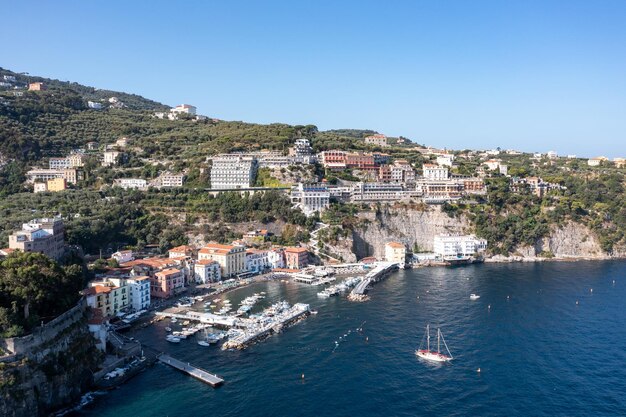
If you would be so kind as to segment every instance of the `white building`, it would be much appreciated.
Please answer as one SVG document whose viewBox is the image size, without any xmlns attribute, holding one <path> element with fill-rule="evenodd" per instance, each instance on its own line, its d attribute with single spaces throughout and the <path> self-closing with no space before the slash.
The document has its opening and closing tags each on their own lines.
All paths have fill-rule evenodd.
<svg viewBox="0 0 626 417">
<path fill-rule="evenodd" d="M 320 212 L 329 207 L 330 201 L 330 193 L 325 184 L 308 184 L 300 183 L 292 188 L 291 193 L 291 201 L 303 211 L 305 215 L 309 216 L 316 212 Z"/>
<path fill-rule="evenodd" d="M 82 176 L 82 172 L 80 172 L 75 169 L 63 169 L 59 170 L 55 169 L 33 169 L 26 172 L 27 181 L 32 183 L 38 181 L 46 181 L 58 178 L 63 178 L 68 182 L 66 183 L 75 184 Z"/>
<path fill-rule="evenodd" d="M 387 137 L 385 135 L 381 134 L 376 134 L 374 135 L 368 136 L 364 139 L 366 144 L 369 144 L 384 147 L 389 146 L 387 141 Z"/>
<path fill-rule="evenodd" d="M 102 109 L 102 104 L 98 102 L 88 101 L 88 107 L 92 109 L 96 109 L 97 110 Z"/>
<path fill-rule="evenodd" d="M 261 273 L 271 268 L 268 255 L 269 252 L 266 250 L 246 249 L 246 264 L 248 272 L 257 273 Z"/>
<path fill-rule="evenodd" d="M 118 264 L 122 264 L 133 260 L 136 258 L 134 258 L 132 250 L 121 250 L 123 251 L 118 251 L 112 254 L 111 258 L 115 259 L 118 263 Z"/>
<path fill-rule="evenodd" d="M 500 166 L 501 162 L 501 160 L 497 159 L 491 159 L 484 162 L 484 164 L 491 170 L 498 170 Z"/>
<path fill-rule="evenodd" d="M 205 283 L 216 282 L 221 280 L 221 271 L 220 264 L 216 261 L 206 259 L 197 261 L 194 266 L 194 275 L 196 283 Z"/>
<path fill-rule="evenodd" d="M 105 151 L 103 155 L 104 160 L 103 158 L 102 166 L 108 167 L 109 166 L 113 166 L 118 164 L 120 156 L 121 156 L 121 152 L 117 151 Z"/>
<path fill-rule="evenodd" d="M 270 269 L 283 268 L 285 267 L 285 260 L 284 249 L 279 248 L 275 248 L 268 251 L 268 262 Z"/>
<path fill-rule="evenodd" d="M 294 160 L 296 163 L 309 164 L 314 162 L 313 150 L 308 139 L 297 139 L 294 144 L 293 151 Z"/>
<path fill-rule="evenodd" d="M 558 157 L 558 153 L 555 151 L 548 151 L 547 154 L 546 154 L 549 159 L 557 159 Z"/>
<path fill-rule="evenodd" d="M 143 189 L 147 188 L 147 182 L 145 179 L 135 178 L 121 178 L 115 180 L 114 185 L 118 186 L 125 189 Z"/>
<path fill-rule="evenodd" d="M 165 172 L 160 175 L 159 180 L 161 187 L 182 187 L 184 180 L 184 174 L 176 174 L 169 172 Z"/>
<path fill-rule="evenodd" d="M 70 168 L 70 162 L 68 158 L 50 158 L 49 161 L 49 168 L 54 170 L 65 169 Z"/>
<path fill-rule="evenodd" d="M 434 252 L 439 256 L 445 260 L 466 260 L 470 257 L 475 255 L 480 252 L 484 251 L 487 247 L 487 241 L 484 239 L 480 239 L 473 235 L 438 235 L 434 237 Z"/>
<path fill-rule="evenodd" d="M 211 185 L 212 189 L 226 189 L 247 188 L 252 186 L 256 177 L 257 167 L 257 161 L 255 157 L 232 154 L 234 155 L 222 155 L 212 158 L 211 179 Z"/>
<path fill-rule="evenodd" d="M 38 183 L 34 183 L 34 193 L 47 192 L 48 190 L 47 183 L 45 182 L 36 182 Z"/>
<path fill-rule="evenodd" d="M 454 160 L 454 155 L 452 154 L 440 154 L 442 155 L 438 155 L 436 161 L 438 165 L 452 167 Z"/>
<path fill-rule="evenodd" d="M 126 280 L 128 286 L 130 290 L 130 303 L 133 310 L 137 311 L 144 310 L 149 308 L 151 302 L 150 289 L 150 281 L 149 277 L 145 276 L 136 277 L 130 278 Z"/>
<path fill-rule="evenodd" d="M 592 158 L 587 161 L 588 165 L 588 166 L 595 167 L 600 166 L 601 163 L 609 160 L 608 159 L 608 158 L 601 156 L 600 157 L 596 157 Z"/>
<path fill-rule="evenodd" d="M 353 185 L 350 191 L 350 200 L 355 202 L 368 201 L 396 201 L 410 198 L 416 196 L 416 191 L 405 191 L 403 185 L 398 183 L 365 183 L 361 182 Z"/>
<path fill-rule="evenodd" d="M 170 110 L 170 113 L 177 114 L 183 114 L 196 115 L 196 110 L 197 110 L 195 106 L 186 104 L 181 104 Z"/>
<path fill-rule="evenodd" d="M 449 172 L 448 168 L 444 167 L 434 164 L 423 164 L 423 174 L 424 178 L 431 180 L 446 180 L 449 176 Z"/>
</svg>

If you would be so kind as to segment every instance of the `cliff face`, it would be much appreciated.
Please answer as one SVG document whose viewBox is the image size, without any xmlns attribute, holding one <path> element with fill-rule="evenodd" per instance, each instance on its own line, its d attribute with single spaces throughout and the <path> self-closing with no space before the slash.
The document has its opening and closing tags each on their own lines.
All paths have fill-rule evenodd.
<svg viewBox="0 0 626 417">
<path fill-rule="evenodd" d="M 46 415 L 52 410 L 57 409 L 79 399 L 81 395 L 91 385 L 93 377 L 92 370 L 97 368 L 101 355 L 95 346 L 95 341 L 88 329 L 84 308 L 59 326 L 55 326 L 55 335 L 49 337 L 45 332 L 43 337 L 29 338 L 23 343 L 18 343 L 22 352 L 0 358 L 0 415 L 12 417 Z"/>
<path fill-rule="evenodd" d="M 543 254 L 550 253 L 557 259 L 576 259 L 580 258 L 591 259 L 607 259 L 612 256 L 603 251 L 597 237 L 589 228 L 584 225 L 570 221 L 559 227 L 553 226 L 547 236 L 537 241 L 535 245 L 529 246 L 519 247 L 515 253 L 509 258 L 503 257 L 494 257 L 493 261 L 504 260 L 535 260 Z M 614 256 L 620 256 L 619 252 L 615 252 Z"/>
<path fill-rule="evenodd" d="M 439 206 L 430 206 L 424 210 L 400 208 L 383 207 L 379 213 L 371 212 L 362 213 L 359 217 L 369 221 L 365 226 L 353 232 L 353 251 L 359 259 L 368 256 L 373 256 L 380 259 L 384 258 L 384 243 L 394 240 L 404 243 L 409 249 L 417 245 L 420 251 L 433 251 L 433 239 L 435 235 L 449 233 L 471 233 L 471 226 L 466 217 L 451 218 L 446 213 L 442 212 Z"/>
<path fill-rule="evenodd" d="M 437 206 L 431 206 L 422 211 L 418 209 L 383 207 L 380 212 L 360 212 L 358 217 L 365 221 L 363 226 L 355 229 L 349 237 L 340 241 L 335 245 L 325 245 L 329 251 L 342 256 L 344 260 L 350 262 L 370 255 L 383 260 L 385 243 L 393 240 L 404 243 L 410 250 L 417 246 L 417 250 L 427 252 L 433 250 L 433 239 L 437 234 L 454 233 L 464 234 L 473 233 L 472 224 L 466 216 L 450 217 Z M 607 259 L 611 257 L 626 257 L 626 248 L 616 248 L 611 256 L 603 251 L 596 235 L 584 225 L 570 221 L 559 227 L 553 226 L 549 234 L 531 246 L 520 247 L 508 257 L 495 256 L 486 260 L 495 262 L 504 261 L 532 261 L 543 260 L 542 256 L 550 253 L 557 259 L 585 258 L 590 259 Z"/>
</svg>

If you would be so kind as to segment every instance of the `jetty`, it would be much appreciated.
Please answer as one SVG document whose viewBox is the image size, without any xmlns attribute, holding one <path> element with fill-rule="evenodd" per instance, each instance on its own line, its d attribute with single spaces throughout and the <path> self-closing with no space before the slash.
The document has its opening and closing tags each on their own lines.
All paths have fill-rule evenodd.
<svg viewBox="0 0 626 417">
<path fill-rule="evenodd" d="M 283 302 L 274 305 L 267 310 L 273 310 L 272 315 L 254 319 L 250 318 L 245 320 L 246 325 L 244 329 L 234 329 L 230 332 L 229 340 L 222 345 L 222 350 L 235 349 L 244 349 L 253 343 L 266 337 L 279 332 L 286 326 L 296 322 L 310 314 L 310 306 L 307 304 L 298 303 L 291 307 L 287 304 Z"/>
<path fill-rule="evenodd" d="M 200 368 L 181 361 L 165 354 L 160 354 L 157 359 L 161 362 L 185 373 L 193 377 L 214 387 L 217 387 L 224 383 L 224 380 L 216 375 L 208 372 Z"/>
<path fill-rule="evenodd" d="M 181 313 L 163 312 L 157 312 L 156 316 L 174 318 L 184 320 L 197 321 L 201 323 L 213 326 L 232 327 L 236 325 L 237 321 L 236 317 L 228 315 L 219 315 L 211 313 L 191 311 Z"/>
<path fill-rule="evenodd" d="M 380 263 L 363 278 L 353 289 L 348 297 L 350 301 L 365 301 L 369 298 L 366 294 L 371 284 L 381 281 L 389 273 L 399 268 L 398 263 L 390 263 L 386 262 L 384 263 Z"/>
</svg>

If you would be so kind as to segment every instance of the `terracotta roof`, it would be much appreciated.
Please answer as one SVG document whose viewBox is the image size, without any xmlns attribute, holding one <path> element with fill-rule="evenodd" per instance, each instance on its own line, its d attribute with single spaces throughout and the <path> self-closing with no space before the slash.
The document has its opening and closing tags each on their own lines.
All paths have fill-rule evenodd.
<svg viewBox="0 0 626 417">
<path fill-rule="evenodd" d="M 112 291 L 112 288 L 110 287 L 98 285 L 96 286 L 90 287 L 84 290 L 83 293 L 85 295 L 93 295 L 103 293 L 108 293 Z"/>
<path fill-rule="evenodd" d="M 138 281 L 143 281 L 151 279 L 147 276 L 140 276 L 138 277 L 129 278 L 129 280 Z"/>
<path fill-rule="evenodd" d="M 235 247 L 232 245 L 228 245 L 216 243 L 212 242 L 205 245 L 205 248 L 227 249 L 232 249 Z"/>
<path fill-rule="evenodd" d="M 148 266 L 154 268 L 163 268 L 167 266 L 172 265 L 175 263 L 172 259 L 166 258 L 147 258 L 141 259 L 131 261 L 121 264 L 122 267 L 144 266 Z"/>
<path fill-rule="evenodd" d="M 198 260 L 196 264 L 201 265 L 208 265 L 213 264 L 217 264 L 219 263 L 213 260 L 208 259 L 204 259 L 202 260 Z"/>
<path fill-rule="evenodd" d="M 211 254 L 226 255 L 230 253 L 230 250 L 224 249 L 218 249 L 204 248 L 200 250 L 199 253 L 204 254 Z"/>
<path fill-rule="evenodd" d="M 186 245 L 183 245 L 176 247 L 169 250 L 169 252 L 172 252 L 177 253 L 179 252 L 184 253 L 191 252 L 195 249 L 191 246 Z"/>
<path fill-rule="evenodd" d="M 397 242 L 387 242 L 386 245 L 393 248 L 401 248 L 405 249 L 405 245 L 401 243 Z"/>
<path fill-rule="evenodd" d="M 285 249 L 285 252 L 294 253 L 300 253 L 307 252 L 309 251 L 305 248 L 301 247 L 289 247 Z"/>
<path fill-rule="evenodd" d="M 165 269 L 162 271 L 160 271 L 153 275 L 164 276 L 164 277 L 170 275 L 179 274 L 183 272 L 179 269 L 173 268 L 168 268 L 170 269 Z"/>
</svg>

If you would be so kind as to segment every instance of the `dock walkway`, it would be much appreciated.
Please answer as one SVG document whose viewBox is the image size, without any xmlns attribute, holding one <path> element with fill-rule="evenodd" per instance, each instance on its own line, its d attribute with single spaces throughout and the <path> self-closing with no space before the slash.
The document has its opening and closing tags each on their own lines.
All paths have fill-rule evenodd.
<svg viewBox="0 0 626 417">
<path fill-rule="evenodd" d="M 166 354 L 162 354 L 158 356 L 158 360 L 163 363 L 173 367 L 181 371 L 214 387 L 216 387 L 223 384 L 224 380 L 216 375 L 208 372 L 200 368 L 194 366 L 188 363 L 185 363 Z"/>
</svg>

